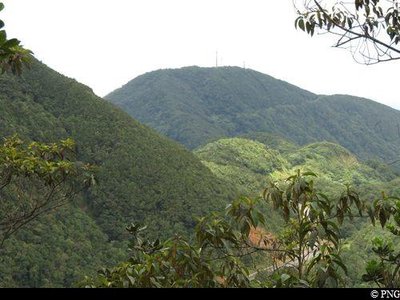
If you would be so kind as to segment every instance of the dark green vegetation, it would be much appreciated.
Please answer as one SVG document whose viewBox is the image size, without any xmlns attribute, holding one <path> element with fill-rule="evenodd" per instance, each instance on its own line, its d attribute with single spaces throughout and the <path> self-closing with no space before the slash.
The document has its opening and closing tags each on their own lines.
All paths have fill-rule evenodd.
<svg viewBox="0 0 400 300">
<path fill-rule="evenodd" d="M 400 283 L 399 271 L 400 199 L 378 192 L 384 189 L 394 196 L 399 194 L 399 177 L 383 160 L 398 159 L 399 112 L 370 101 L 347 96 L 321 97 L 256 72 L 237 68 L 199 69 L 192 68 L 154 72 L 138 78 L 133 85 L 141 113 L 150 125 L 192 148 L 212 140 L 193 154 L 166 138 L 161 137 L 92 93 L 90 89 L 53 71 L 33 59 L 32 70 L 17 79 L 6 72 L 21 75 L 22 64 L 28 62 L 30 51 L 22 48 L 16 39 L 8 40 L 5 31 L 0 30 L 0 67 L 4 74 L 0 78 L 0 136 L 5 140 L 0 149 L 0 287 L 70 287 L 85 274 L 90 276 L 101 266 L 118 265 L 82 282 L 95 287 L 323 287 L 375 285 L 381 287 L 398 287 Z M 371 4 L 378 19 L 383 16 L 377 1 L 356 0 L 356 9 L 365 8 L 367 20 L 363 30 L 374 32 L 375 24 L 368 24 Z M 389 10 L 384 25 L 394 45 L 398 43 L 398 14 Z M 147 224 L 150 239 L 142 236 L 143 227 L 133 224 L 126 229 L 135 237 L 130 245 L 131 257 L 127 260 L 124 226 L 132 221 Z M 315 16 L 303 15 L 295 23 L 303 30 L 313 35 Z M 320 20 L 318 26 L 340 26 L 324 12 L 324 21 Z M 239 198 L 227 206 L 224 214 L 222 208 L 237 192 L 251 196 Z M 367 225 L 367 215 L 374 224 L 379 222 L 383 230 Z M 358 157 L 337 143 L 348 146 Z M 115 93 L 124 96 L 126 88 Z M 217 138 L 238 135 L 242 138 Z M 359 158 L 373 158 L 363 162 Z"/>
<path fill-rule="evenodd" d="M 42 216 L 31 223 L 25 228 L 7 240 L 1 252 L 0 267 L 0 287 L 73 287 L 86 274 L 94 274 L 102 266 L 114 265 L 126 258 L 126 242 L 110 242 L 108 238 L 91 217 L 76 204 L 66 204 L 55 211 Z"/>
<path fill-rule="evenodd" d="M 109 103 L 95 96 L 89 88 L 59 74 L 33 59 L 31 71 L 25 71 L 20 78 L 7 74 L 0 76 L 0 136 L 5 137 L 18 133 L 21 139 L 51 142 L 72 137 L 77 145 L 76 155 L 77 159 L 97 166 L 96 176 L 98 184 L 76 198 L 75 203 L 63 208 L 58 214 L 39 219 L 37 225 L 32 225 L 5 244 L 5 254 L 1 256 L 0 264 L 1 284 L 8 286 L 68 286 L 81 275 L 118 259 L 119 251 L 110 242 L 124 237 L 126 225 L 132 222 L 143 222 L 149 226 L 149 232 L 154 235 L 170 235 L 177 232 L 187 234 L 195 226 L 194 218 L 216 210 L 221 210 L 234 196 L 234 189 L 223 184 L 187 150 L 134 120 Z"/>
<path fill-rule="evenodd" d="M 96 176 L 98 183 L 56 212 L 39 218 L 27 228 L 7 240 L 0 261 L 1 286 L 71 286 L 83 275 L 90 275 L 101 266 L 113 266 L 126 258 L 125 227 L 133 221 L 148 225 L 150 239 L 159 237 L 168 241 L 151 244 L 135 244 L 133 251 L 139 251 L 137 258 L 139 277 L 131 277 L 131 261 L 97 279 L 94 285 L 167 286 L 194 286 L 206 283 L 210 286 L 246 286 L 254 276 L 268 286 L 298 286 L 305 278 L 310 286 L 361 285 L 364 267 L 371 251 L 360 231 L 367 221 L 345 222 L 335 236 L 321 230 L 321 246 L 325 238 L 348 242 L 343 249 L 343 258 L 349 270 L 346 277 L 340 267 L 341 259 L 329 255 L 340 250 L 336 245 L 309 270 L 305 270 L 301 265 L 289 272 L 289 277 L 279 271 L 278 277 L 270 278 L 268 270 L 246 278 L 257 269 L 244 259 L 220 260 L 216 264 L 204 265 L 204 254 L 207 259 L 234 251 L 243 251 L 242 242 L 246 240 L 250 229 L 264 218 L 263 228 L 279 238 L 289 258 L 300 256 L 303 265 L 308 263 L 306 248 L 297 249 L 290 248 L 295 242 L 290 242 L 292 223 L 272 210 L 272 201 L 265 202 L 259 213 L 243 216 L 242 204 L 253 208 L 253 200 L 242 198 L 230 207 L 235 223 L 227 223 L 226 217 L 208 217 L 199 222 L 206 227 L 197 232 L 197 237 L 188 237 L 194 231 L 196 216 L 206 216 L 210 211 L 222 212 L 225 204 L 239 193 L 250 196 L 259 201 L 260 192 L 267 186 L 268 180 L 281 181 L 299 170 L 313 171 L 319 175 L 314 181 L 316 186 L 333 199 L 340 199 L 346 183 L 352 183 L 367 203 L 376 198 L 377 191 L 384 190 L 394 194 L 398 192 L 398 177 L 389 167 L 377 160 L 362 161 L 340 145 L 324 141 L 303 145 L 296 139 L 289 140 L 277 134 L 258 131 L 243 133 L 242 137 L 217 140 L 197 149 L 195 155 L 137 122 L 111 104 L 95 96 L 90 89 L 51 70 L 37 61 L 33 61 L 32 70 L 24 73 L 21 78 L 6 74 L 0 77 L 0 104 L 3 110 L 0 120 L 0 131 L 4 137 L 18 132 L 22 139 L 50 142 L 72 137 L 77 144 L 76 155 L 77 159 L 97 166 Z M 328 260 L 335 260 L 329 270 L 337 273 L 329 282 L 316 280 L 315 272 L 322 272 Z M 159 275 L 147 264 L 148 258 L 156 264 L 162 259 L 170 262 L 159 266 L 168 276 L 156 283 L 151 280 Z M 275 259 L 258 253 L 254 259 L 269 270 Z M 182 273 L 174 258 L 176 246 L 183 251 L 177 259 L 186 261 Z M 314 183 L 309 183 L 304 190 L 306 197 L 313 197 Z M 190 278 L 189 282 L 178 279 L 198 272 L 202 273 L 199 278 Z M 226 244 L 212 234 L 220 234 L 230 243 Z M 238 232 L 243 233 L 240 244 L 236 242 Z M 396 272 L 390 264 L 384 272 Z M 307 104 L 306 92 L 298 90 L 304 97 L 303 102 Z M 187 237 L 172 238 L 177 232 Z M 230 277 L 230 281 L 221 281 L 218 277 Z M 343 277 L 345 282 L 336 281 L 337 276 Z M 370 273 L 377 272 L 376 268 L 370 267 Z M 328 215 L 336 213 L 329 208 Z M 369 230 L 370 235 L 379 231 Z M 282 205 L 283 213 L 288 213 Z"/>
<path fill-rule="evenodd" d="M 208 68 L 188 67 L 180 69 L 156 71 L 140 76 L 107 96 L 106 99 L 116 104 L 140 121 L 193 149 L 220 138 L 263 132 L 273 133 L 291 140 L 301 145 L 324 140 L 342 145 L 362 159 L 374 159 L 378 158 L 387 162 L 398 159 L 400 152 L 400 112 L 373 101 L 345 95 L 319 96 L 263 74 L 251 70 L 234 67 Z"/>
<path fill-rule="evenodd" d="M 328 197 L 316 188 L 312 179 L 316 175 L 309 172 L 303 174 L 299 171 L 286 179 L 286 183 L 270 183 L 264 191 L 263 196 L 255 199 L 243 198 L 237 200 L 227 207 L 225 215 L 217 214 L 200 219 L 196 228 L 196 238 L 194 242 L 188 242 L 184 239 L 175 237 L 163 242 L 158 240 L 150 241 L 142 236 L 143 229 L 133 224 L 129 229 L 134 238 L 131 244 L 132 254 L 130 260 L 110 269 L 105 269 L 96 277 L 87 279 L 84 285 L 94 287 L 339 287 L 346 286 L 345 277 L 347 270 L 341 255 L 342 243 L 341 228 L 346 217 L 352 219 L 355 213 L 362 215 L 365 211 L 366 205 L 351 188 L 347 188 L 336 198 Z M 262 228 L 268 221 L 260 209 L 267 204 L 282 215 L 284 222 L 279 236 L 274 237 L 265 233 Z M 372 221 L 380 212 L 380 204 L 370 207 Z M 263 234 L 257 238 L 253 233 L 258 232 Z"/>
<path fill-rule="evenodd" d="M 268 181 L 277 182 L 284 180 L 299 169 L 304 172 L 313 171 L 319 175 L 314 181 L 316 187 L 320 189 L 330 197 L 339 197 L 341 192 L 346 188 L 346 184 L 350 184 L 354 189 L 367 204 L 372 204 L 375 199 L 381 198 L 380 191 L 386 191 L 388 195 L 400 196 L 399 181 L 398 174 L 394 172 L 387 166 L 377 161 L 362 162 L 346 149 L 336 144 L 325 142 L 314 143 L 304 146 L 297 146 L 291 142 L 270 134 L 256 134 L 253 139 L 237 138 L 222 139 L 208 144 L 194 152 L 211 171 L 217 176 L 237 186 L 242 194 L 257 197 L 266 185 Z M 372 240 L 377 236 L 385 239 L 377 239 L 382 244 L 389 244 L 389 249 L 392 249 L 398 239 L 394 238 L 390 233 L 377 227 L 372 227 L 365 214 L 364 218 L 356 218 L 351 222 L 345 222 L 340 231 L 344 243 L 342 249 L 343 258 L 348 268 L 348 275 L 343 277 L 346 286 L 370 286 L 375 283 L 366 284 L 362 282 L 362 276 L 365 272 L 365 268 L 373 252 Z M 282 220 L 270 207 L 263 211 L 266 220 L 265 225 L 266 229 L 276 234 L 281 231 Z M 394 273 L 394 267 L 388 266 L 389 272 Z M 371 267 L 374 272 L 384 272 L 383 269 L 377 271 Z M 396 206 L 392 204 L 388 207 Z M 381 263 L 376 263 L 377 267 Z"/>
<path fill-rule="evenodd" d="M 296 170 L 312 171 L 318 174 L 317 183 L 324 186 L 324 190 L 333 192 L 348 183 L 358 186 L 378 185 L 393 180 L 398 176 L 392 170 L 383 164 L 375 161 L 364 163 L 358 160 L 357 157 L 344 148 L 336 144 L 325 142 L 314 143 L 301 147 L 279 138 L 280 144 L 276 143 L 276 139 L 262 138 L 260 135 L 256 138 L 264 142 L 242 138 L 229 138 L 210 143 L 198 149 L 194 152 L 213 173 L 222 179 L 227 180 L 238 187 L 243 194 L 259 193 L 265 185 L 267 177 L 276 180 L 281 180 L 287 177 Z M 280 151 L 281 144 L 286 146 Z"/>
<path fill-rule="evenodd" d="M 91 166 L 75 160 L 73 156 L 74 148 L 74 142 L 70 139 L 63 140 L 58 143 L 47 144 L 32 142 L 27 145 L 16 136 L 4 139 L 4 144 L 0 145 L 0 250 L 4 247 L 4 242 L 19 230 L 41 215 L 53 210 L 73 200 L 75 196 L 95 182 Z"/>
<path fill-rule="evenodd" d="M 26 71 L 21 78 L 5 74 L 0 77 L 0 105 L 3 109 L 0 118 L 0 132 L 3 137 L 18 133 L 22 139 L 52 142 L 72 137 L 77 144 L 76 159 L 96 166 L 97 184 L 54 213 L 42 216 L 7 240 L 0 259 L 0 281 L 2 286 L 71 286 L 83 275 L 90 275 L 101 266 L 113 266 L 127 257 L 125 225 L 135 222 L 147 224 L 149 238 L 170 238 L 164 243 L 148 245 L 136 245 L 134 250 L 145 251 L 144 256 L 138 255 L 139 268 L 147 268 L 146 259 L 172 259 L 171 265 L 159 265 L 171 276 L 158 283 L 170 286 L 201 285 L 206 281 L 209 286 L 243 286 L 249 283 L 246 268 L 252 273 L 255 269 L 245 260 L 227 260 L 207 266 L 203 265 L 201 249 L 207 249 L 206 257 L 218 255 L 223 251 L 244 250 L 234 240 L 239 229 L 247 239 L 250 222 L 259 223 L 260 214 L 255 214 L 257 220 L 240 221 L 239 225 L 225 223 L 226 217 L 216 220 L 211 217 L 206 218 L 208 229 L 190 237 L 195 227 L 195 217 L 206 216 L 210 211 L 222 212 L 225 205 L 239 193 L 259 199 L 260 192 L 267 186 L 267 178 L 280 181 L 299 170 L 316 172 L 319 176 L 314 180 L 316 186 L 333 199 L 339 198 L 347 182 L 354 185 L 367 202 L 376 198 L 376 192 L 384 189 L 395 195 L 398 191 L 398 177 L 389 167 L 376 160 L 362 161 L 343 147 L 329 142 L 315 142 L 305 145 L 294 137 L 290 140 L 277 134 L 257 131 L 241 132 L 242 137 L 217 140 L 197 149 L 194 155 L 184 148 L 137 122 L 111 104 L 95 96 L 90 89 L 53 71 L 34 59 L 31 71 Z M 361 285 L 364 266 L 372 249 L 358 231 L 365 223 L 358 219 L 356 222 L 345 222 L 340 232 L 340 239 L 349 242 L 343 257 L 349 268 L 348 277 L 344 277 L 347 286 Z M 270 201 L 260 210 L 265 219 L 264 229 L 277 235 L 284 228 L 291 228 L 290 223 L 272 210 Z M 312 279 L 317 269 L 309 272 L 301 268 L 288 276 L 283 275 L 267 282 L 268 286 L 296 285 L 303 276 L 309 278 L 309 284 L 315 286 L 326 285 Z M 175 246 L 182 250 L 187 263 L 182 274 L 203 273 L 197 282 L 179 281 L 180 273 L 168 273 L 177 267 L 173 258 Z M 99 279 L 98 285 L 121 285 L 121 279 L 132 271 L 130 264 L 123 264 L 121 269 L 115 269 Z M 281 82 L 276 92 L 287 94 L 290 86 L 304 98 L 298 102 L 311 105 L 320 101 L 307 100 L 308 93 Z M 150 268 L 136 279 L 143 280 L 139 285 L 128 281 L 128 285 L 157 286 L 150 279 L 158 274 Z M 206 234 L 216 230 L 234 244 L 222 251 L 220 241 Z M 274 261 L 269 257 L 256 253 L 255 261 L 268 267 Z M 245 213 L 240 209 L 242 201 L 253 207 L 249 198 L 243 198 L 236 204 L 236 213 Z M 287 252 L 289 256 L 300 255 L 306 265 L 304 247 L 297 252 Z M 219 72 L 232 71 L 240 74 L 244 71 L 237 68 L 215 69 Z M 230 283 L 215 279 L 215 274 L 224 277 L 232 275 Z M 193 265 L 185 255 L 198 256 L 197 264 Z M 183 239 L 171 238 L 177 232 L 184 235 Z M 263 275 L 261 271 L 256 277 L 261 280 Z M 389 265 L 387 273 L 395 271 Z M 276 110 L 274 116 L 282 116 Z M 354 256 L 354 250 L 362 257 Z M 396 111 L 389 110 L 396 117 Z M 287 122 L 287 129 L 293 128 Z M 217 273 L 221 270 L 228 273 Z"/>
</svg>

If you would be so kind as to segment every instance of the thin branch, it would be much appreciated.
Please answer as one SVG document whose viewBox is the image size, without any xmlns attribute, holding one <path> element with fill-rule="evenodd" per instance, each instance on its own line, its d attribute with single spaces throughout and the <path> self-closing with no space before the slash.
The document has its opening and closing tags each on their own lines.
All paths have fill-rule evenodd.
<svg viewBox="0 0 400 300">
<path fill-rule="evenodd" d="M 345 37 L 345 35 L 343 35 L 343 36 L 341 39 L 339 39 L 335 46 L 336 47 L 341 47 L 346 44 L 354 40 L 361 38 L 361 37 L 358 36 L 350 38 L 348 36 L 348 39 L 346 41 L 342 42 L 341 42 L 342 38 Z"/>
<path fill-rule="evenodd" d="M 337 27 L 343 30 L 344 32 L 349 33 L 359 38 L 364 38 L 369 40 L 386 48 L 391 50 L 396 53 L 400 54 L 400 49 L 395 48 L 390 44 L 385 43 L 368 34 L 365 30 L 363 34 L 354 31 L 343 26 L 338 22 L 335 22 L 326 12 L 318 2 L 318 1 L 314 0 L 315 4 L 325 17 L 333 24 Z"/>
</svg>

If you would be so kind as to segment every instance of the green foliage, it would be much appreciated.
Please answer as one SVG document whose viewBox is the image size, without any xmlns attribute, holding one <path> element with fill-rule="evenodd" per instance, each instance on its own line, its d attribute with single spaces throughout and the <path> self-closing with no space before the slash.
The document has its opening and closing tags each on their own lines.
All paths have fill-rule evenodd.
<svg viewBox="0 0 400 300">
<path fill-rule="evenodd" d="M 58 208 L 72 199 L 86 187 L 94 183 L 94 177 L 91 171 L 91 166 L 71 160 L 70 154 L 74 149 L 74 141 L 70 139 L 63 140 L 58 143 L 46 144 L 35 142 L 26 145 L 16 135 L 10 138 L 5 138 L 4 143 L 0 148 L 0 249 L 3 245 L 4 241 L 22 227 L 42 214 Z"/>
<path fill-rule="evenodd" d="M 157 239 L 153 243 L 142 237 L 141 233 L 145 228 L 135 224 L 130 225 L 127 229 L 134 237 L 130 247 L 133 253 L 130 260 L 111 269 L 103 269 L 96 278 L 88 278 L 81 284 L 87 287 L 151 287 L 162 288 L 167 287 L 171 288 L 184 287 L 249 287 L 250 283 L 248 270 L 239 258 L 251 254 L 252 249 L 248 242 L 250 228 L 258 225 L 260 216 L 253 209 L 254 203 L 251 199 L 245 198 L 236 201 L 226 209 L 229 220 L 216 214 L 199 219 L 196 229 L 196 238 L 192 243 L 178 235 L 163 242 Z"/>
<path fill-rule="evenodd" d="M 22 47 L 19 40 L 14 38 L 8 40 L 6 32 L 3 28 L 5 24 L 0 18 L 0 65 L 1 71 L 4 75 L 5 72 L 10 70 L 14 74 L 21 75 L 23 65 L 29 67 L 31 57 L 29 56 L 33 53 L 31 51 Z M 0 11 L 4 10 L 4 4 L 0 2 Z"/>
<path fill-rule="evenodd" d="M 273 78 L 251 70 L 245 70 L 234 67 L 212 68 L 186 67 L 181 69 L 156 71 L 142 75 L 105 97 L 129 113 L 133 117 L 155 129 L 161 133 L 193 149 L 208 142 L 222 137 L 233 136 L 250 132 L 264 130 L 272 124 L 265 116 L 265 111 L 277 105 L 289 105 L 294 102 L 307 100 L 315 98 L 315 95 Z"/>
<path fill-rule="evenodd" d="M 276 151 L 268 148 L 265 145 L 258 142 L 239 138 L 234 138 L 230 139 L 222 139 L 207 145 L 193 152 L 216 176 L 233 184 L 240 190 L 243 195 L 251 194 L 260 191 L 264 185 L 266 175 L 273 173 L 273 172 L 285 169 L 288 165 L 287 161 Z"/>
<path fill-rule="evenodd" d="M 222 139 L 207 145 L 194 151 L 196 155 L 216 176 L 234 186 L 243 195 L 255 196 L 256 197 L 260 195 L 260 191 L 264 188 L 267 177 L 273 173 L 286 174 L 289 166 L 288 161 L 275 150 L 270 149 L 265 145 L 258 142 L 240 138 L 232 138 L 230 139 Z M 282 226 L 282 219 L 269 207 L 263 212 L 269 221 L 267 225 L 268 229 L 275 232 Z"/>
<path fill-rule="evenodd" d="M 369 261 L 366 267 L 366 272 L 363 276 L 362 279 L 367 282 L 375 282 L 379 287 L 394 288 L 400 286 L 400 249 L 394 247 L 394 243 L 389 239 L 382 237 L 375 237 L 373 241 L 373 246 L 372 250 L 378 259 L 374 259 Z M 382 193 L 382 197 L 380 199 L 376 199 L 373 204 L 369 209 L 369 216 L 374 224 L 376 219 L 380 224 L 382 228 L 386 228 L 395 238 L 396 245 L 398 245 L 400 234 L 400 198 L 389 197 Z M 392 217 L 393 222 L 389 222 Z"/>
<path fill-rule="evenodd" d="M 313 180 L 307 180 L 306 176 L 317 177 L 313 172 L 301 174 L 299 170 L 296 175 L 292 175 L 287 179 L 289 183 L 283 189 L 273 182 L 264 192 L 264 198 L 273 203 L 273 207 L 280 210 L 287 224 L 281 238 L 282 247 L 285 255 L 291 262 L 289 269 L 294 268 L 296 273 L 289 273 L 288 276 L 295 277 L 295 285 L 302 285 L 304 280 L 309 286 L 318 287 L 336 287 L 340 285 L 341 279 L 341 271 L 348 272 L 340 255 L 341 242 L 339 225 L 343 223 L 345 216 L 353 217 L 352 206 L 361 216 L 364 206 L 356 193 L 349 188 L 344 192 L 338 200 L 332 200 L 315 189 Z M 334 217 L 338 222 L 333 222 Z"/>
<path fill-rule="evenodd" d="M 294 151 L 298 148 L 297 144 L 279 135 L 266 132 L 256 132 L 252 133 L 249 133 L 242 136 L 242 138 L 249 140 L 253 140 L 261 143 L 267 146 L 272 149 L 277 151 L 283 154 Z"/>
<path fill-rule="evenodd" d="M 159 240 L 151 241 L 142 237 L 143 228 L 134 224 L 127 228 L 134 236 L 131 246 L 132 255 L 130 259 L 116 267 L 100 271 L 97 277 L 87 277 L 81 284 L 87 287 L 257 287 L 263 286 L 286 287 L 336 287 L 342 284 L 342 272 L 348 272 L 340 254 L 341 243 L 340 226 L 345 216 L 353 216 L 353 209 L 360 214 L 364 207 L 357 194 L 348 188 L 338 200 L 330 199 L 314 188 L 313 181 L 306 178 L 315 174 L 309 173 L 301 174 L 299 170 L 298 173 L 288 178 L 283 190 L 278 184 L 273 184 L 265 190 L 263 198 L 239 198 L 226 208 L 226 217 L 216 214 L 200 218 L 196 227 L 196 238 L 192 243 L 178 235 L 163 242 Z M 260 208 L 270 202 L 284 215 L 286 222 L 279 238 L 273 243 L 264 235 L 258 242 L 251 238 L 252 232 L 265 226 L 268 221 Z M 268 265 L 262 271 L 269 273 L 265 281 L 254 280 L 254 275 L 260 271 L 250 274 L 250 267 L 257 271 L 260 260 L 256 257 L 259 253 L 279 255 L 280 264 Z"/>
<path fill-rule="evenodd" d="M 340 192 L 347 183 L 356 187 L 361 197 L 371 204 L 379 191 L 383 190 L 392 195 L 400 195 L 399 182 L 397 175 L 386 165 L 378 161 L 368 161 L 364 163 L 360 161 L 346 149 L 338 145 L 326 142 L 309 144 L 303 147 L 296 146 L 276 136 L 272 138 L 267 135 L 258 135 L 257 140 L 264 141 L 265 145 L 246 139 L 225 139 L 211 143 L 195 151 L 196 155 L 219 177 L 235 185 L 244 194 L 258 196 L 260 187 L 264 185 L 267 178 L 276 181 L 283 181 L 299 168 L 304 172 L 314 170 L 319 176 L 313 179 L 315 187 L 322 190 L 330 198 L 340 198 Z M 367 285 L 361 280 L 365 266 L 365 261 L 369 260 L 372 253 L 371 242 L 375 236 L 385 234 L 378 228 L 368 226 L 367 221 L 368 217 L 365 213 L 363 218 L 355 216 L 353 220 L 344 222 L 340 229 L 340 237 L 343 241 L 341 251 L 343 259 L 348 270 L 348 274 L 342 274 L 343 281 L 346 286 L 366 287 Z M 264 227 L 277 235 L 284 225 L 283 219 L 266 203 L 266 208 L 262 211 L 267 221 Z M 279 276 L 270 284 L 278 286 L 293 285 L 297 282 L 291 276 L 288 280 L 284 280 Z M 274 165 L 275 170 L 256 173 L 256 166 L 273 164 L 281 161 L 281 165 Z M 284 152 L 271 151 L 270 147 L 278 150 L 277 141 L 284 146 Z M 256 276 L 270 281 L 269 276 L 265 277 L 262 272 Z M 386 234 L 384 239 L 391 241 L 390 235 Z M 265 264 L 265 260 L 260 262 Z"/>
<path fill-rule="evenodd" d="M 152 233 L 165 232 L 166 235 L 177 231 L 188 233 L 194 226 L 194 218 L 207 212 L 221 209 L 234 195 L 229 187 L 224 186 L 189 152 L 137 122 L 107 102 L 97 97 L 86 87 L 51 70 L 38 62 L 34 62 L 30 71 L 25 73 L 22 79 L 6 77 L 2 86 L 7 86 L 3 100 L 5 106 L 16 100 L 20 106 L 11 106 L 7 114 L 11 120 L 5 124 L 6 128 L 1 132 L 16 131 L 35 139 L 40 133 L 43 141 L 54 135 L 62 137 L 71 136 L 79 146 L 77 150 L 78 158 L 99 166 L 97 176 L 99 184 L 89 192 L 86 199 L 89 209 L 98 223 L 112 239 L 121 238 L 124 232 L 125 225 L 133 221 L 146 223 Z M 32 111 L 25 106 L 38 111 L 34 118 L 30 117 Z M 43 131 L 45 123 L 52 131 Z M 15 94 L 14 90 L 23 91 L 23 95 Z"/>
<path fill-rule="evenodd" d="M 291 165 L 290 170 L 298 169 L 307 170 L 312 170 L 321 175 L 318 180 L 318 184 L 323 184 L 327 186 L 326 190 L 333 194 L 341 185 L 350 183 L 359 186 L 369 185 L 373 183 L 381 182 L 385 182 L 396 177 L 388 166 L 387 171 L 375 169 L 361 162 L 351 153 L 346 149 L 336 144 L 325 142 L 320 142 L 307 145 L 292 152 L 287 154 L 287 159 Z"/>
<path fill-rule="evenodd" d="M 235 67 L 209 68 L 190 67 L 174 70 L 160 70 L 140 76 L 119 89 L 106 96 L 108 100 L 122 108 L 132 116 L 163 134 L 193 149 L 224 137 L 243 136 L 257 139 L 255 135 L 265 133 L 280 136 L 301 145 L 325 140 L 343 146 L 362 159 L 377 159 L 389 162 L 398 159 L 400 146 L 398 123 L 400 112 L 372 101 L 346 95 L 320 96 L 311 93 L 284 82 L 254 71 Z"/>
<path fill-rule="evenodd" d="M 272 139 L 266 139 L 264 144 L 252 140 L 240 138 L 223 139 L 209 144 L 194 151 L 204 164 L 217 176 L 234 185 L 245 195 L 258 194 L 264 185 L 267 177 L 277 180 L 283 180 L 298 169 L 305 171 L 314 171 L 320 175 L 316 180 L 317 186 L 324 186 L 324 190 L 329 194 L 336 194 L 344 185 L 349 183 L 362 188 L 375 185 L 371 190 L 379 190 L 383 188 L 383 184 L 395 179 L 397 175 L 387 166 L 377 161 L 365 165 L 346 149 L 336 144 L 324 142 L 310 144 L 303 147 L 296 146 L 280 138 L 279 145 L 284 144 L 284 151 L 279 152 L 273 148 L 277 148 L 276 137 L 272 141 L 272 147 L 268 143 Z"/>
<path fill-rule="evenodd" d="M 63 288 L 75 286 L 85 275 L 94 274 L 102 266 L 111 266 L 127 259 L 127 243 L 111 243 L 101 229 L 89 215 L 78 206 L 68 202 L 61 208 L 50 214 L 44 214 L 40 216 L 23 229 L 17 232 L 7 240 L 4 248 L 1 252 L 0 261 L 0 287 L 22 287 L 26 288 L 53 287 Z"/>
<path fill-rule="evenodd" d="M 187 150 L 140 124 L 112 105 L 94 95 L 90 89 L 53 71 L 34 59 L 31 68 L 18 77 L 7 74 L 0 76 L 0 105 L 2 109 L 0 120 L 0 136 L 8 136 L 18 132 L 21 139 L 29 141 L 42 141 L 50 144 L 54 141 L 73 138 L 77 145 L 75 152 L 76 160 L 96 165 L 96 177 L 98 184 L 76 198 L 77 205 L 98 226 L 96 231 L 106 234 L 109 243 L 125 237 L 125 225 L 134 222 L 143 222 L 149 225 L 149 235 L 155 236 L 160 234 L 166 236 L 176 233 L 187 235 L 194 230 L 195 218 L 211 211 L 220 211 L 235 195 L 235 188 L 219 180 Z M 52 277 L 45 271 L 48 267 L 43 257 L 47 253 L 38 251 L 36 259 L 38 269 L 44 278 L 41 282 L 49 281 L 46 285 L 60 286 L 64 281 L 60 276 Z M 65 246 L 56 243 L 52 244 L 50 239 L 46 238 L 42 242 L 43 248 L 54 249 Z M 17 278 L 12 285 L 36 286 L 34 282 Z M 65 266 L 65 261 L 55 257 L 51 264 Z M 3 260 L 12 266 L 14 253 L 7 253 L 7 259 Z M 64 220 L 60 220 L 57 226 L 70 222 L 68 215 L 63 215 Z M 21 275 L 24 271 L 22 264 L 20 270 L 12 269 Z M 94 260 L 91 269 L 97 268 L 98 260 Z M 93 249 L 100 248 L 99 242 L 94 242 Z M 77 266 L 77 272 L 82 269 Z"/>
<path fill-rule="evenodd" d="M 113 258 L 109 258 L 110 253 L 115 258 L 124 258 L 111 245 L 107 245 L 105 236 L 87 215 L 74 205 L 73 201 L 79 201 L 81 192 L 85 191 L 87 187 L 95 183 L 93 166 L 76 161 L 74 153 L 75 149 L 75 142 L 70 138 L 54 143 L 45 143 L 35 142 L 25 143 L 16 135 L 5 139 L 0 148 L 0 287 L 70 286 L 81 277 L 80 272 L 92 272 L 97 265 L 112 263 L 116 262 Z M 105 252 L 99 255 L 95 253 L 100 249 Z"/>
<path fill-rule="evenodd" d="M 335 45 L 336 47 L 347 48 L 351 51 L 355 59 L 366 64 L 370 64 L 399 59 L 400 57 L 400 50 L 399 46 L 400 38 L 400 32 L 399 1 L 361 0 L 356 0 L 348 2 L 336 2 L 330 7 L 329 1 L 300 1 L 304 4 L 298 7 L 298 17 L 295 21 L 295 27 L 300 29 L 313 37 L 314 32 L 328 32 L 339 37 Z"/>
</svg>

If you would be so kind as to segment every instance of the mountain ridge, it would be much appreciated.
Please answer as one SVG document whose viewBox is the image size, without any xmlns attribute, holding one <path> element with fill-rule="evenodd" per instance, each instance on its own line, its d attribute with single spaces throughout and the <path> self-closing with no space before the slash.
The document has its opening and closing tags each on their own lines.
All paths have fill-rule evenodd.
<svg viewBox="0 0 400 300">
<path fill-rule="evenodd" d="M 68 286 L 77 281 L 79 273 L 91 271 L 119 257 L 95 253 L 108 247 L 104 253 L 120 253 L 121 248 L 114 250 L 114 244 L 129 238 L 125 227 L 132 223 L 147 225 L 149 236 L 160 238 L 177 234 L 189 235 L 195 224 L 195 218 L 220 210 L 236 196 L 234 190 L 212 174 L 191 152 L 169 138 L 161 136 L 152 129 L 140 123 L 112 104 L 96 96 L 90 88 L 51 69 L 33 58 L 30 70 L 26 70 L 21 77 L 4 74 L 0 77 L 0 106 L 2 110 L 0 117 L 0 136 L 5 137 L 17 133 L 23 140 L 30 141 L 52 142 L 69 137 L 73 138 L 77 145 L 76 152 L 77 160 L 93 164 L 97 169 L 96 176 L 98 183 L 76 198 L 76 202 L 60 209 L 73 213 L 58 214 L 60 218 L 44 217 L 40 221 L 53 220 L 51 226 L 44 226 L 43 235 L 37 235 L 37 226 L 43 227 L 42 223 L 33 223 L 10 241 L 10 251 L 0 262 L 0 277 L 8 275 L 7 284 L 14 286 Z M 71 236 L 68 241 L 58 238 L 68 223 L 83 231 Z M 73 255 L 77 270 L 65 273 L 61 271 L 54 274 L 48 271 L 66 268 Z M 67 254 L 48 257 L 50 253 L 59 253 L 60 246 Z M 74 249 L 84 251 L 85 257 L 74 256 Z M 77 215 L 82 221 L 69 219 Z M 99 245 L 100 241 L 109 243 L 105 245 Z M 14 257 L 18 257 L 19 263 L 15 263 Z"/>
<path fill-rule="evenodd" d="M 183 144 L 191 150 L 223 137 L 231 137 L 260 132 L 274 133 L 304 145 L 308 143 L 325 140 L 340 144 L 354 153 L 362 159 L 373 159 L 378 158 L 385 161 L 393 160 L 400 155 L 400 111 L 369 99 L 340 94 L 332 95 L 317 95 L 286 82 L 256 71 L 234 67 L 203 68 L 199 67 L 186 67 L 179 69 L 170 69 L 153 71 L 135 78 L 122 87 L 107 95 L 105 99 L 117 105 L 137 119 L 167 136 Z"/>
</svg>

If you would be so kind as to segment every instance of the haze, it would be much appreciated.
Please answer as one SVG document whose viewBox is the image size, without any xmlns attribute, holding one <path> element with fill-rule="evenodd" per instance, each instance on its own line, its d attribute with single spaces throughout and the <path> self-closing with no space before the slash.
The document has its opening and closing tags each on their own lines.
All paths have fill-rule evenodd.
<svg viewBox="0 0 400 300">
<path fill-rule="evenodd" d="M 366 97 L 399 109 L 400 103 L 397 94 L 398 80 L 395 73 L 399 63 L 395 61 L 373 66 L 360 65 L 354 62 L 350 54 L 344 50 L 331 48 L 334 42 L 333 36 L 324 35 L 312 38 L 294 28 L 295 12 L 291 0 L 280 1 L 262 0 L 204 0 L 200 1 L 186 0 L 144 0 L 140 1 L 124 0 L 107 1 L 103 0 L 2 0 L 6 7 L 0 16 L 5 22 L 9 37 L 18 37 L 26 47 L 34 51 L 36 57 L 54 69 L 91 87 L 98 95 L 103 96 L 143 73 L 162 68 L 175 68 L 192 65 L 208 67 L 216 66 L 216 51 L 218 51 L 218 66 L 244 66 L 292 83 L 315 93 L 324 94 L 338 93 Z"/>
</svg>

